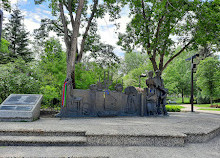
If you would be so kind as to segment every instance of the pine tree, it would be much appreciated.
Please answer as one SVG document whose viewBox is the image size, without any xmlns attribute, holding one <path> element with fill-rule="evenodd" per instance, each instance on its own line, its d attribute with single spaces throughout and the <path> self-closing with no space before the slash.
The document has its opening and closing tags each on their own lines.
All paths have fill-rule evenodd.
<svg viewBox="0 0 220 158">
<path fill-rule="evenodd" d="M 32 60 L 33 58 L 31 57 L 32 53 L 28 47 L 28 38 L 29 32 L 26 31 L 24 27 L 24 24 L 22 23 L 23 17 L 20 10 L 19 9 L 15 9 L 14 11 L 13 9 L 11 16 L 9 20 L 9 23 L 6 24 L 5 31 L 5 37 L 10 43 L 9 47 L 10 53 L 10 57 L 13 59 L 11 60 L 21 57 L 24 61 L 28 62 Z"/>
</svg>

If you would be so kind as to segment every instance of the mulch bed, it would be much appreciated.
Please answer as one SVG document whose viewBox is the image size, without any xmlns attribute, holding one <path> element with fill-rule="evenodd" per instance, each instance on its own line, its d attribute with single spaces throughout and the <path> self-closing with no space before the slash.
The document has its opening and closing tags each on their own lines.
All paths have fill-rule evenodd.
<svg viewBox="0 0 220 158">
<path fill-rule="evenodd" d="M 56 117 L 54 116 L 59 113 L 59 111 L 52 109 L 41 109 L 40 112 L 40 117 L 52 118 Z"/>
<path fill-rule="evenodd" d="M 211 105 L 210 107 L 216 108 L 220 108 L 220 105 Z"/>
</svg>

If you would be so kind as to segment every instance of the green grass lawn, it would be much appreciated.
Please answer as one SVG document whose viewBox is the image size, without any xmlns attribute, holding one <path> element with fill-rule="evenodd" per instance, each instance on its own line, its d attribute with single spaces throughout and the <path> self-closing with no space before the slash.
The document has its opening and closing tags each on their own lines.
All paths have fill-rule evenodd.
<svg viewBox="0 0 220 158">
<path fill-rule="evenodd" d="M 199 107 L 210 107 L 210 104 L 194 104 L 194 106 Z"/>
<path fill-rule="evenodd" d="M 180 97 L 181 98 L 171 97 L 167 97 L 167 103 L 169 100 L 177 102 L 174 104 L 189 104 L 190 102 L 190 98 L 186 97 L 184 97 L 184 103 L 182 103 L 182 98 Z"/>
<path fill-rule="evenodd" d="M 189 104 L 190 102 L 190 98 L 184 97 L 184 104 Z M 182 98 L 176 98 L 176 103 L 181 104 L 182 104 Z"/>
<path fill-rule="evenodd" d="M 215 111 L 220 111 L 220 108 L 208 108 L 202 109 L 203 108 L 197 110 L 202 110 Z"/>
<path fill-rule="evenodd" d="M 208 108 L 212 105 L 210 104 L 194 104 L 194 106 L 199 107 L 208 107 Z M 213 105 L 220 105 L 220 103 L 213 103 Z"/>
</svg>

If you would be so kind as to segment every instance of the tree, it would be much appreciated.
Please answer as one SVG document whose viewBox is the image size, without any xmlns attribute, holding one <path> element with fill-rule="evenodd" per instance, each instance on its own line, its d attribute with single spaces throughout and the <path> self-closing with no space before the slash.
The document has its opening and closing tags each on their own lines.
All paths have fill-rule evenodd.
<svg viewBox="0 0 220 158">
<path fill-rule="evenodd" d="M 121 70 L 124 74 L 128 74 L 131 70 L 139 68 L 139 67 L 145 63 L 145 64 L 148 63 L 147 60 L 148 56 L 146 54 L 142 54 L 139 52 L 129 52 L 131 53 L 126 53 L 124 57 L 124 60 L 122 61 Z"/>
<path fill-rule="evenodd" d="M 182 96 L 182 103 L 184 103 L 184 95 L 190 94 L 190 88 L 191 82 L 190 77 L 191 71 L 190 67 L 191 63 L 185 61 L 185 58 L 193 56 L 192 55 L 192 53 L 182 52 L 184 53 L 175 59 L 177 60 L 172 61 L 165 71 L 164 71 L 163 75 L 165 86 L 166 87 L 168 88 L 169 92 L 170 93 L 181 94 Z"/>
<path fill-rule="evenodd" d="M 151 70 L 152 70 L 152 64 L 150 62 L 146 62 L 139 65 L 139 66 L 133 69 L 126 74 L 123 78 L 123 80 L 125 87 L 130 86 L 132 86 L 139 87 L 139 83 L 140 82 L 140 86 L 142 87 L 146 87 L 146 78 L 141 78 L 141 80 L 140 78 L 140 75 L 144 73 L 146 73 Z"/>
<path fill-rule="evenodd" d="M 114 48 L 114 47 L 108 44 L 98 43 L 94 44 L 93 45 L 93 46 L 97 44 L 99 46 L 97 46 L 95 51 L 90 50 L 90 55 L 89 53 L 88 57 L 84 57 L 82 61 L 86 61 L 88 62 L 93 61 L 101 67 L 105 69 L 111 68 L 118 67 L 120 63 L 120 60 L 118 56 L 113 52 Z"/>
<path fill-rule="evenodd" d="M 88 33 L 93 23 L 93 19 L 100 17 L 103 17 L 105 12 L 105 5 L 101 4 L 98 5 L 98 0 L 94 0 L 92 5 L 93 6 L 89 7 L 89 2 L 84 0 L 75 1 L 69 0 L 51 0 L 52 15 L 57 16 L 55 15 L 59 15 L 59 18 L 56 20 L 46 19 L 46 23 L 51 26 L 51 29 L 54 29 L 64 36 L 64 41 L 66 46 L 67 60 L 67 80 L 71 80 L 72 84 L 72 87 L 75 88 L 75 65 L 76 61 L 80 61 L 84 52 L 84 48 L 86 40 L 88 36 Z M 106 4 L 109 7 L 112 14 L 119 12 L 119 8 L 117 7 L 113 7 L 110 2 L 107 1 Z M 79 38 L 80 32 L 79 34 L 80 27 L 82 27 L 84 26 L 85 30 L 83 31 L 81 43 Z M 35 0 L 36 3 L 39 4 L 43 2 L 45 0 Z M 78 43 L 80 43 L 81 48 L 79 51 L 78 47 Z M 63 13 L 65 9 L 68 13 L 68 14 Z M 90 7 L 92 9 L 89 11 Z M 68 15 L 69 18 L 67 18 L 67 14 Z"/>
<path fill-rule="evenodd" d="M 52 100 L 56 100 L 60 101 L 61 91 L 63 84 L 63 80 L 65 79 L 66 75 L 66 58 L 65 53 L 62 49 L 62 47 L 58 39 L 52 38 L 50 38 L 45 42 L 43 46 L 44 50 L 42 53 L 40 57 L 41 59 L 38 64 L 37 69 L 38 67 L 39 76 L 38 74 L 39 79 L 41 82 L 41 86 L 40 91 L 44 96 L 43 104 L 47 105 L 48 106 L 55 106 L 52 104 Z"/>
<path fill-rule="evenodd" d="M 119 39 L 118 44 L 122 46 L 125 51 L 130 52 L 137 47 L 142 49 L 142 53 L 147 53 L 155 71 L 158 70 L 163 71 L 167 67 L 170 62 L 178 56 L 185 50 L 189 48 L 196 48 L 200 45 L 203 46 L 207 44 L 215 45 L 217 48 L 219 45 L 219 37 L 218 35 L 220 30 L 218 25 L 219 21 L 219 7 L 220 3 L 218 0 L 208 1 L 175 0 L 162 0 L 158 1 L 152 0 L 143 0 L 139 1 L 133 0 L 123 0 L 122 2 L 129 5 L 130 9 L 130 17 L 132 18 L 131 22 L 127 26 L 125 34 L 119 34 Z M 182 46 L 178 52 L 174 52 L 180 43 Z M 165 61 L 165 55 L 168 58 Z"/>
<path fill-rule="evenodd" d="M 215 96 L 217 99 L 220 98 L 220 62 L 219 60 L 212 57 L 209 57 L 204 60 L 199 62 L 201 63 L 198 65 L 198 69 L 196 74 L 197 78 L 197 82 L 196 83 L 199 88 L 201 88 L 202 92 L 202 94 L 209 97 L 210 98 L 210 102 L 212 105 L 212 101 Z"/>
<path fill-rule="evenodd" d="M 10 56 L 12 59 L 16 59 L 20 57 L 25 61 L 28 62 L 32 60 L 33 58 L 31 57 L 32 53 L 28 47 L 29 42 L 28 39 L 29 32 L 26 31 L 24 27 L 24 24 L 22 24 L 23 16 L 22 17 L 21 12 L 19 9 L 15 9 L 12 13 L 8 23 L 5 26 L 5 39 L 10 42 L 9 48 L 10 52 Z"/>
<path fill-rule="evenodd" d="M 5 39 L 1 39 L 0 48 L 0 57 L 1 61 L 0 59 L 0 64 L 5 64 L 9 62 L 10 60 L 9 53 L 10 53 L 8 48 L 10 43 L 6 40 Z"/>
<path fill-rule="evenodd" d="M 11 5 L 9 1 L 10 0 L 0 0 L 0 9 L 5 9 L 6 11 L 10 11 L 11 9 Z"/>
<path fill-rule="evenodd" d="M 57 20 L 53 20 L 49 19 L 47 23 L 51 24 L 63 35 L 66 48 L 67 75 L 66 74 L 67 88 L 67 103 L 73 93 L 73 88 L 77 87 L 76 86 L 75 79 L 75 64 L 77 60 L 81 59 L 84 52 L 84 48 L 86 40 L 89 31 L 91 27 L 93 19 L 103 16 L 106 11 L 104 5 L 98 5 L 98 0 L 93 0 L 91 8 L 89 5 L 89 1 L 81 0 L 76 1 L 70 0 L 51 0 L 50 6 L 52 9 L 52 15 L 53 15 L 59 18 Z M 118 8 L 111 6 L 111 3 L 105 3 L 110 6 L 109 8 L 115 10 L 112 10 L 112 14 L 118 12 Z M 83 30 L 81 42 L 79 37 L 80 35 L 80 29 L 84 26 L 85 30 Z M 36 3 L 39 4 L 45 0 L 35 0 Z M 81 47 L 79 51 L 78 47 L 79 43 Z"/>
</svg>

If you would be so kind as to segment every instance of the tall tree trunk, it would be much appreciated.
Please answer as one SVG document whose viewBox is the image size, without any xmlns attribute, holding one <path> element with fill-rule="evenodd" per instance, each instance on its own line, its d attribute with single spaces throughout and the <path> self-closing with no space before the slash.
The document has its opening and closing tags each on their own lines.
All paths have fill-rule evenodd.
<svg viewBox="0 0 220 158">
<path fill-rule="evenodd" d="M 212 97 L 210 97 L 210 103 L 212 106 Z"/>
<path fill-rule="evenodd" d="M 64 14 L 63 3 L 63 1 L 59 1 L 59 3 L 60 15 L 64 30 L 64 40 L 66 45 L 67 51 L 66 50 L 67 56 L 67 60 L 66 58 L 67 64 L 67 76 L 65 82 L 67 82 L 67 89 L 66 100 L 67 106 L 71 104 L 72 104 L 71 99 L 73 96 L 73 89 L 76 88 L 75 83 L 75 64 L 77 49 L 77 40 L 78 38 L 81 19 L 81 16 L 85 0 L 79 0 L 78 3 L 77 11 L 76 12 L 75 19 L 71 16 L 72 32 L 70 33 L 70 31 L 68 30 L 66 18 Z M 72 8 L 70 1 L 69 1 L 68 5 L 70 5 L 68 8 Z M 69 9 L 70 16 L 72 13 L 71 9 Z M 68 35 L 71 34 L 71 36 L 71 37 Z"/>
</svg>

